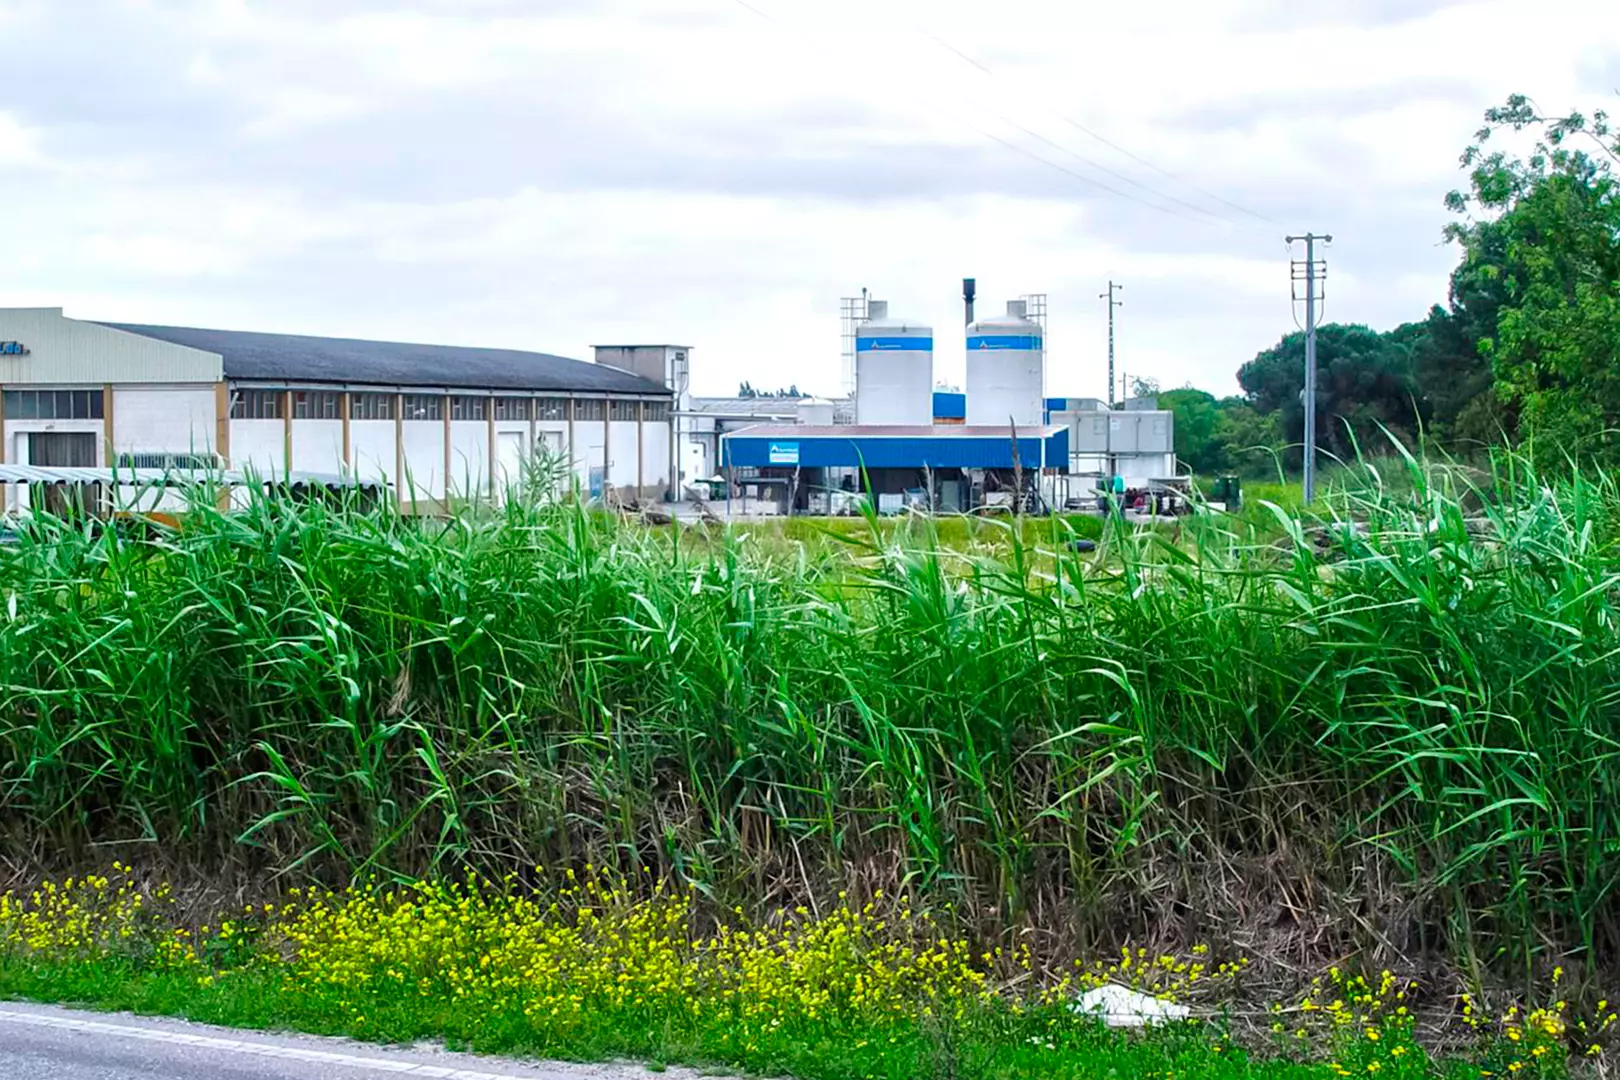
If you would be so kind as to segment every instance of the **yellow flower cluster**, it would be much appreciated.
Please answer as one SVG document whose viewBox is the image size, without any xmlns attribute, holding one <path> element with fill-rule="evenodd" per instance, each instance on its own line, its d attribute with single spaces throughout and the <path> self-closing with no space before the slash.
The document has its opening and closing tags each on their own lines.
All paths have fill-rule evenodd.
<svg viewBox="0 0 1620 1080">
<path fill-rule="evenodd" d="M 1111 961 L 1096 960 L 1088 965 L 1080 959 L 1074 962 L 1074 971 L 1042 990 L 1041 1001 L 1050 1004 L 1061 1003 L 1080 993 L 1106 985 L 1121 985 L 1168 1002 L 1184 1002 L 1231 995 L 1234 983 L 1250 965 L 1248 958 L 1211 965 L 1209 945 L 1201 944 L 1192 947 L 1190 958 L 1164 954 L 1151 954 L 1144 948 L 1122 948 L 1118 958 Z"/>
<path fill-rule="evenodd" d="M 1086 990 L 1114 983 L 1172 1001 L 1230 1005 L 1248 960 L 1218 962 L 1202 944 L 1186 958 L 1126 948 L 1115 958 L 1053 971 L 1035 964 L 1027 946 L 978 952 L 902 902 L 846 903 L 816 914 L 801 907 L 750 926 L 739 909 L 718 918 L 686 892 L 647 879 L 631 884 L 589 868 L 581 878 L 567 870 L 549 895 L 523 891 L 515 880 L 420 884 L 391 890 L 298 891 L 284 905 L 257 905 L 194 933 L 183 924 L 168 888 L 144 893 L 124 866 L 113 872 L 44 885 L 25 896 L 0 894 L 0 956 L 49 966 L 114 960 L 180 975 L 204 988 L 248 972 L 300 997 L 311 994 L 356 1029 L 376 1012 L 394 1009 L 425 1017 L 448 1007 L 459 1017 L 492 1017 L 525 1030 L 536 1045 L 563 1045 L 608 1021 L 639 1029 L 721 1030 L 737 1058 L 811 1033 L 844 1030 L 890 1039 L 921 1020 L 947 1025 L 987 1012 L 1044 1024 L 1032 1041 L 1050 1047 L 1053 1033 L 1076 1022 L 1069 1003 Z M 1272 1006 L 1272 1032 L 1340 1077 L 1383 1073 L 1416 1076 L 1430 1061 L 1414 1039 L 1415 984 L 1385 971 L 1371 978 L 1333 968 L 1294 1007 Z M 1571 1053 L 1597 1055 L 1619 1017 L 1601 1000 L 1593 1020 L 1573 1018 L 1566 1001 L 1486 1015 L 1466 993 L 1460 998 L 1461 1019 L 1481 1036 L 1483 1075 L 1556 1076 Z M 998 987 L 991 973 L 1013 976 Z"/>
<path fill-rule="evenodd" d="M 840 1015 L 907 1017 L 920 1011 L 960 1013 L 992 992 L 964 942 L 948 940 L 903 907 L 892 920 L 881 917 L 873 905 L 816 917 L 801 908 L 758 930 L 721 925 L 708 935 L 697 935 L 691 899 L 657 884 L 646 899 L 602 880 L 573 881 L 545 903 L 500 884 L 425 885 L 409 891 L 374 895 L 357 891 L 294 898 L 265 938 L 287 942 L 302 984 L 358 1006 L 378 992 L 465 1003 L 469 1007 L 511 1009 L 517 1002 L 534 1025 L 563 1030 L 594 1012 L 720 1010 L 747 1030 Z"/>
<path fill-rule="evenodd" d="M 173 928 L 173 897 L 166 885 L 149 896 L 135 885 L 127 867 L 114 862 L 112 876 L 93 875 L 46 883 L 24 897 L 10 892 L 0 895 L 0 952 L 22 951 L 37 959 L 58 962 L 98 958 L 109 954 L 135 956 L 165 967 L 195 961 L 187 931 Z"/>
</svg>

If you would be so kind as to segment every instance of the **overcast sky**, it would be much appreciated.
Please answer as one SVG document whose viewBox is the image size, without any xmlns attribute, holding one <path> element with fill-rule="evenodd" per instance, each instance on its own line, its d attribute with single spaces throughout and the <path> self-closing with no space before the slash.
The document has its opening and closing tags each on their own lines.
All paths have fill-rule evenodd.
<svg viewBox="0 0 1620 1080">
<path fill-rule="evenodd" d="M 64 306 L 75 317 L 529 348 L 588 358 L 591 343 L 689 343 L 698 392 L 731 392 L 740 380 L 833 393 L 840 387 L 838 299 L 864 288 L 938 331 L 937 379 L 961 379 L 960 278 L 977 276 L 983 313 L 1027 291 L 1050 294 L 1049 393 L 1103 395 L 1106 347 L 1102 290 L 1110 276 L 1124 284 L 1118 351 L 1125 370 L 1229 393 L 1237 366 L 1292 328 L 1285 232 L 1331 231 L 1328 318 L 1392 327 L 1441 300 L 1455 253 L 1440 242 L 1458 157 L 1487 107 L 1520 90 L 1551 110 L 1620 106 L 1620 4 L 1609 0 L 1164 0 L 1151 3 L 1037 0 L 0 0 L 0 305 Z"/>
</svg>

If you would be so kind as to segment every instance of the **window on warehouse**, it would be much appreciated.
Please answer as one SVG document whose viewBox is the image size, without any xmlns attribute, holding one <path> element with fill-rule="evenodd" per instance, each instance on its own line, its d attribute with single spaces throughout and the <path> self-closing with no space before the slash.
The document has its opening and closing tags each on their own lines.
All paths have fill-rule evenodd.
<svg viewBox="0 0 1620 1080">
<path fill-rule="evenodd" d="M 640 402 L 636 401 L 613 400 L 611 404 L 611 419 L 615 421 L 634 421 L 638 419 Z"/>
<path fill-rule="evenodd" d="M 529 412 L 531 399 L 520 397 L 499 397 L 494 400 L 494 419 L 501 421 L 529 419 Z"/>
<path fill-rule="evenodd" d="M 92 390 L 8 390 L 4 392 L 4 412 L 7 420 L 98 420 L 103 418 L 103 392 L 100 388 Z"/>
<path fill-rule="evenodd" d="M 351 394 L 351 420 L 391 420 L 393 415 L 394 396 L 390 394 L 368 393 Z"/>
<path fill-rule="evenodd" d="M 283 390 L 237 390 L 233 395 L 231 407 L 231 419 L 283 419 Z"/>
<path fill-rule="evenodd" d="M 417 394 L 404 396 L 402 414 L 405 420 L 430 421 L 443 419 L 443 399 L 438 395 L 427 395 Z"/>
</svg>

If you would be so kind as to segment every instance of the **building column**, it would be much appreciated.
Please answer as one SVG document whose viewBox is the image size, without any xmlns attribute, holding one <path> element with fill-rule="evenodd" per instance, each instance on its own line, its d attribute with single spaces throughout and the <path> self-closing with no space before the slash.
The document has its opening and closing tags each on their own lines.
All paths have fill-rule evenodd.
<svg viewBox="0 0 1620 1080">
<path fill-rule="evenodd" d="M 486 408 L 487 426 L 487 456 L 486 460 L 487 480 L 487 487 L 492 503 L 496 497 L 496 443 L 495 410 L 496 398 L 492 395 L 488 400 Z"/>
<path fill-rule="evenodd" d="M 112 384 L 105 384 L 102 389 L 103 407 L 103 439 L 104 449 L 103 468 L 114 468 L 116 463 L 116 455 L 114 443 L 115 428 L 114 403 L 114 390 Z"/>
<path fill-rule="evenodd" d="M 603 430 L 604 434 L 602 491 L 601 496 L 606 506 L 609 491 L 612 487 L 611 466 L 611 426 L 614 401 L 610 398 L 603 399 L 604 411 Z"/>
<path fill-rule="evenodd" d="M 442 512 L 448 514 L 451 489 L 450 478 L 452 459 L 451 395 L 445 394 L 442 399 L 443 465 L 443 477 L 441 507 Z"/>
<path fill-rule="evenodd" d="M 395 423 L 395 440 L 396 444 L 394 481 L 396 489 L 396 511 L 404 511 L 406 504 L 405 452 L 403 442 L 404 421 L 403 412 L 404 393 L 395 393 L 393 401 L 393 412 Z"/>
<path fill-rule="evenodd" d="M 529 438 L 526 447 L 524 460 L 520 464 L 520 471 L 518 479 L 518 487 L 522 490 L 526 490 L 526 485 L 530 475 L 527 471 L 528 461 L 536 458 L 538 433 L 537 424 L 539 407 L 537 398 L 530 397 L 526 406 L 527 412 Z"/>
<path fill-rule="evenodd" d="M 646 401 L 637 401 L 637 501 L 643 498 L 645 489 L 644 468 L 644 421 L 646 405 Z"/>
<path fill-rule="evenodd" d="M 568 459 L 567 466 L 570 474 L 569 487 L 570 492 L 578 489 L 577 460 L 575 434 L 575 419 L 576 407 L 574 398 L 570 397 L 566 399 L 566 407 L 568 427 Z"/>
<path fill-rule="evenodd" d="M 289 483 L 292 469 L 293 451 L 293 391 L 284 389 L 282 396 L 284 431 L 284 464 L 283 483 Z"/>
<path fill-rule="evenodd" d="M 215 440 L 214 451 L 220 460 L 222 469 L 230 466 L 231 441 L 231 405 L 229 384 L 222 381 L 214 385 L 215 407 Z"/>
<path fill-rule="evenodd" d="M 231 459 L 231 402 L 229 384 L 223 380 L 214 384 L 215 426 L 214 452 L 222 469 L 230 468 Z M 224 483 L 222 476 L 216 499 L 216 507 L 222 514 L 230 509 L 231 492 L 229 484 Z"/>
<path fill-rule="evenodd" d="M 340 404 L 342 431 L 342 461 L 345 473 L 353 476 L 352 446 L 351 429 L 352 393 L 346 390 L 340 393 Z"/>
</svg>

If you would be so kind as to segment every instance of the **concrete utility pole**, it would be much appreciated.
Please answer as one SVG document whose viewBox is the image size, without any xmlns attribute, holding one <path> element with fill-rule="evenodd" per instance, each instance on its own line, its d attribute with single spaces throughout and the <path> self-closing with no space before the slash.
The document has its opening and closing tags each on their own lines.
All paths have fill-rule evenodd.
<svg viewBox="0 0 1620 1080">
<path fill-rule="evenodd" d="M 1107 292 L 1098 296 L 1108 301 L 1108 394 L 1107 399 L 1110 410 L 1114 408 L 1115 400 L 1115 311 L 1123 303 L 1114 299 L 1115 293 L 1124 287 L 1109 280 Z"/>
<path fill-rule="evenodd" d="M 1296 261 L 1291 261 L 1291 276 L 1294 283 L 1304 282 L 1306 317 L 1305 325 L 1304 422 L 1304 458 L 1303 497 L 1307 505 L 1315 501 L 1316 467 L 1315 462 L 1317 441 L 1316 420 L 1317 388 L 1316 341 L 1317 285 L 1319 278 L 1325 279 L 1325 260 L 1319 263 L 1315 256 L 1316 242 L 1332 243 L 1332 236 L 1308 233 L 1301 236 L 1286 237 L 1289 246 L 1301 240 L 1306 244 L 1306 257 L 1302 265 Z"/>
</svg>

